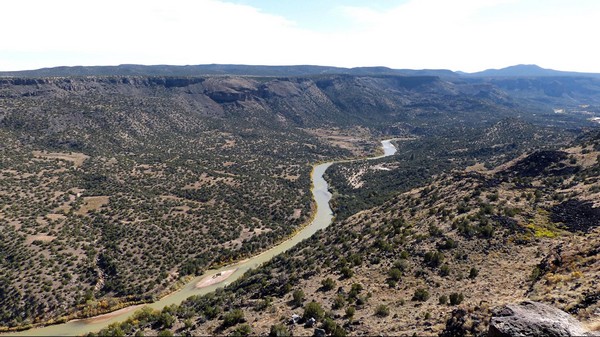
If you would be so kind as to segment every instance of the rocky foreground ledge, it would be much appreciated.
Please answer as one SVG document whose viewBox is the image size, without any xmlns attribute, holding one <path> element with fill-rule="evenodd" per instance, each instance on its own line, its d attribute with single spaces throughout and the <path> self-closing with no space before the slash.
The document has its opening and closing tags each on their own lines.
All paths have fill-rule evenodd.
<svg viewBox="0 0 600 337">
<path fill-rule="evenodd" d="M 506 305 L 493 309 L 488 332 L 488 337 L 498 337 L 539 336 L 559 337 L 566 336 L 600 336 L 600 331 L 590 331 L 580 322 L 564 311 L 542 303 L 531 301 L 525 301 L 518 304 L 512 304 Z"/>
</svg>

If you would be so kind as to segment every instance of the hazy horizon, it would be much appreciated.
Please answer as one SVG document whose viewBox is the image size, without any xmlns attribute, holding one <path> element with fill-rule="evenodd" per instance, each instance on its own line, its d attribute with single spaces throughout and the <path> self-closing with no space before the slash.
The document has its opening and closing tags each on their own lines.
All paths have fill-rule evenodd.
<svg viewBox="0 0 600 337">
<path fill-rule="evenodd" d="M 592 45 L 591 33 L 600 30 L 600 2 L 588 0 L 553 0 L 542 2 L 531 0 L 383 0 L 375 2 L 366 0 L 296 1 L 252 0 L 160 0 L 119 2 L 115 0 L 78 2 L 73 0 L 9 0 L 2 3 L 5 15 L 0 26 L 6 32 L 0 50 L 0 71 L 28 70 L 61 66 L 107 66 L 123 64 L 163 65 L 233 64 L 256 65 L 293 65 L 304 64 L 342 67 L 383 66 L 395 69 L 445 69 L 468 72 L 497 69 L 519 64 L 536 64 L 543 68 L 570 71 L 600 73 L 600 51 Z"/>
<path fill-rule="evenodd" d="M 454 70 L 438 68 L 423 68 L 419 69 L 401 68 L 392 68 L 384 66 L 368 66 L 346 67 L 342 67 L 327 65 L 303 64 L 278 65 L 260 64 L 222 64 L 218 63 L 202 64 L 184 64 L 180 65 L 172 64 L 143 64 L 121 63 L 123 64 L 107 65 L 79 65 L 57 66 L 29 69 L 11 70 L 7 71 L 0 69 L 0 72 L 18 72 L 35 71 L 39 70 L 60 68 L 67 67 L 67 68 L 86 67 L 109 67 L 132 66 L 142 66 L 146 67 L 161 66 L 188 67 L 214 65 L 221 66 L 237 66 L 260 67 L 291 67 L 304 66 L 327 67 L 332 67 L 349 69 L 358 68 L 377 68 L 382 67 L 394 70 L 448 70 L 459 73 L 464 73 L 468 74 L 480 72 L 488 70 L 498 70 L 518 66 L 531 66 L 540 67 L 541 69 L 565 72 L 577 72 L 567 69 L 553 69 L 541 67 L 535 64 L 517 64 L 501 68 L 489 68 L 470 72 L 466 72 L 459 70 Z M 592 72 L 580 72 L 583 73 L 594 73 Z"/>
</svg>

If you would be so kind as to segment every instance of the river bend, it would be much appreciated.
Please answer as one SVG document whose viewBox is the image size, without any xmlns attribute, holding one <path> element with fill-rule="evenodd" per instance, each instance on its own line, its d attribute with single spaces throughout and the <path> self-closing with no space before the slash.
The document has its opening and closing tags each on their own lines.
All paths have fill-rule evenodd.
<svg viewBox="0 0 600 337">
<path fill-rule="evenodd" d="M 218 288 L 226 286 L 239 278 L 247 271 L 255 268 L 293 247 L 303 240 L 308 238 L 318 231 L 332 224 L 333 214 L 329 204 L 332 196 L 328 189 L 328 185 L 323 176 L 324 172 L 335 162 L 328 162 L 313 166 L 311 177 L 313 186 L 312 191 L 316 206 L 316 212 L 311 223 L 300 230 L 293 237 L 262 253 L 245 260 L 214 270 L 208 270 L 203 275 L 196 277 L 178 290 L 153 303 L 133 306 L 118 310 L 114 312 L 84 319 L 78 319 L 63 323 L 6 334 L 10 336 L 75 336 L 98 331 L 113 323 L 123 321 L 132 316 L 137 309 L 146 306 L 159 310 L 171 304 L 178 304 L 189 297 L 195 295 L 203 295 L 214 291 Z M 379 156 L 356 160 L 373 160 L 393 155 L 397 150 L 390 140 L 385 140 L 381 142 L 384 154 Z M 209 284 L 200 288 L 196 287 L 198 283 Z M 355 160 L 347 160 L 342 162 L 347 162 Z"/>
</svg>

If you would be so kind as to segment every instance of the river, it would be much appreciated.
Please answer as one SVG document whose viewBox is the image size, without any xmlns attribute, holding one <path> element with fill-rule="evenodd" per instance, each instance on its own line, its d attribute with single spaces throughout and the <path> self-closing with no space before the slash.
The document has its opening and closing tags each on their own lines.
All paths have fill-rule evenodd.
<svg viewBox="0 0 600 337">
<path fill-rule="evenodd" d="M 332 223 L 333 215 L 329 202 L 332 196 L 328 189 L 328 185 L 323 176 L 324 172 L 335 162 L 328 162 L 314 166 L 311 176 L 313 186 L 312 191 L 316 206 L 316 212 L 311 223 L 303 228 L 291 238 L 260 254 L 237 263 L 214 270 L 210 270 L 188 282 L 185 286 L 153 303 L 134 306 L 126 308 L 107 314 L 84 319 L 73 320 L 62 324 L 53 325 L 6 334 L 8 336 L 75 336 L 98 331 L 115 322 L 123 321 L 132 316 L 135 311 L 143 306 L 147 306 L 159 310 L 166 306 L 173 304 L 178 304 L 190 296 L 206 294 L 214 291 L 218 288 L 226 286 L 240 277 L 248 270 L 256 268 L 281 253 L 293 247 L 303 240 L 310 237 L 319 230 L 325 228 Z M 390 140 L 383 140 L 382 145 L 384 154 L 376 157 L 365 158 L 371 160 L 393 155 L 397 150 Z M 213 284 L 200 288 L 196 287 L 199 282 Z M 229 275 L 226 279 L 223 275 Z M 209 282 L 213 280 L 219 282 Z"/>
</svg>

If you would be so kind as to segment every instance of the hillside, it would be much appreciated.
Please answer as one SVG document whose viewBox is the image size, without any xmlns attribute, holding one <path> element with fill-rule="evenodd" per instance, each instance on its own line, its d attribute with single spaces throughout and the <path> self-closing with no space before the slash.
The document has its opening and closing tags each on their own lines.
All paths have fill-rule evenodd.
<svg viewBox="0 0 600 337">
<path fill-rule="evenodd" d="M 167 292 L 181 277 L 199 272 L 207 267 L 264 250 L 290 234 L 311 216 L 309 165 L 323 158 L 351 155 L 348 150 L 332 147 L 300 130 L 289 130 L 278 119 L 255 121 L 251 118 L 226 118 L 228 106 L 192 92 L 194 81 L 171 83 L 167 80 L 155 79 L 116 83 L 112 79 L 58 80 L 3 83 L 0 102 L 2 151 L 2 280 L 0 292 L 6 295 L 1 311 L 2 325 L 13 326 L 69 317 L 73 314 L 91 315 L 132 302 L 147 301 Z"/>
<path fill-rule="evenodd" d="M 248 78 L 279 78 L 286 81 L 292 77 L 312 80 L 316 82 L 318 78 L 334 78 L 338 76 L 348 76 L 356 78 L 412 78 L 435 77 L 445 82 L 451 90 L 450 99 L 458 92 L 465 93 L 478 99 L 495 99 L 507 94 L 511 97 L 514 109 L 514 103 L 530 112 L 537 112 L 539 119 L 547 118 L 558 119 L 547 115 L 556 112 L 562 114 L 561 118 L 568 120 L 577 119 L 600 120 L 600 74 L 583 73 L 545 69 L 535 65 L 517 65 L 500 69 L 491 69 L 474 73 L 454 72 L 442 69 L 393 69 L 385 67 L 366 67 L 346 68 L 326 66 L 302 65 L 278 66 L 222 64 L 188 65 L 183 66 L 122 64 L 117 66 L 87 66 L 59 67 L 7 72 L 0 72 L 0 78 L 24 79 L 67 77 L 75 78 L 92 77 L 145 77 L 180 78 L 216 76 L 220 77 L 237 76 Z M 398 84 L 386 83 L 383 87 L 386 96 L 392 93 L 389 86 Z M 354 97 L 359 97 L 363 94 L 351 91 L 347 94 Z M 477 105 L 478 102 L 456 102 L 462 105 Z M 357 81 L 355 89 L 361 90 L 364 84 Z M 371 101 L 366 101 L 368 107 L 375 107 Z M 438 108 L 448 103 L 444 102 Z"/>
<path fill-rule="evenodd" d="M 22 78 L 0 78 L 0 184 L 0 223 L 1 229 L 0 292 L 5 299 L 0 308 L 0 326 L 21 327 L 91 316 L 131 304 L 151 301 L 171 291 L 190 275 L 196 275 L 207 268 L 257 254 L 292 234 L 311 217 L 313 205 L 309 194 L 311 165 L 320 161 L 363 156 L 374 151 L 381 136 L 414 139 L 418 141 L 402 142 L 402 158 L 415 154 L 413 163 L 395 160 L 380 163 L 389 166 L 390 174 L 382 177 L 396 181 L 386 186 L 367 172 L 364 177 L 374 182 L 363 191 L 380 190 L 360 202 L 362 191 L 343 191 L 350 201 L 344 219 L 361 210 L 392 200 L 396 194 L 424 184 L 440 174 L 481 161 L 492 165 L 515 156 L 528 147 L 553 141 L 555 146 L 568 141 L 591 123 L 577 115 L 532 112 L 498 87 L 465 82 L 457 83 L 433 76 L 377 76 L 321 75 L 304 77 L 267 77 L 213 76 L 201 77 L 111 76 Z M 333 185 L 341 193 L 345 183 L 332 172 Z M 414 172 L 418 172 L 408 184 L 401 183 Z"/>
<path fill-rule="evenodd" d="M 332 205 L 338 219 L 343 219 L 362 210 L 379 205 L 400 191 L 419 186 L 441 173 L 474 165 L 478 167 L 493 167 L 518 156 L 525 151 L 532 148 L 554 148 L 567 144 L 574 135 L 560 128 L 534 125 L 515 118 L 507 118 L 484 128 L 473 127 L 453 128 L 434 135 L 424 135 L 400 138 L 396 142 L 398 151 L 395 156 L 383 159 L 376 165 L 362 161 L 346 164 L 334 164 L 325 174 L 332 182 L 331 189 L 335 197 Z"/>
<path fill-rule="evenodd" d="M 166 330 L 182 334 L 262 334 L 273 333 L 311 336 L 317 327 L 333 334 L 434 335 L 480 335 L 486 331 L 491 307 L 527 298 L 549 303 L 570 313 L 597 330 L 598 291 L 596 280 L 599 268 L 597 249 L 600 239 L 598 205 L 600 201 L 600 134 L 595 132 L 562 149 L 532 151 L 490 169 L 477 165 L 436 176 L 431 183 L 403 192 L 380 206 L 360 212 L 334 225 L 216 294 L 191 298 L 179 306 L 166 308 L 160 312 L 145 311 L 138 313 L 134 319 L 100 332 L 105 334 L 142 332 L 146 334 Z M 312 328 L 304 325 L 309 316 L 317 318 L 317 324 Z M 299 314 L 298 323 L 290 323 L 294 314 Z"/>
<path fill-rule="evenodd" d="M 175 66 L 169 65 L 149 65 L 124 64 L 116 66 L 81 66 L 45 68 L 33 70 L 13 71 L 0 71 L 0 77 L 67 77 L 90 76 L 198 76 L 216 75 L 240 76 L 303 77 L 307 76 L 340 74 L 365 76 L 374 75 L 399 75 L 456 77 L 456 74 L 448 70 L 430 70 L 392 69 L 385 67 L 365 67 L 347 68 L 327 66 L 302 65 L 280 66 L 252 65 L 215 64 Z"/>
</svg>

